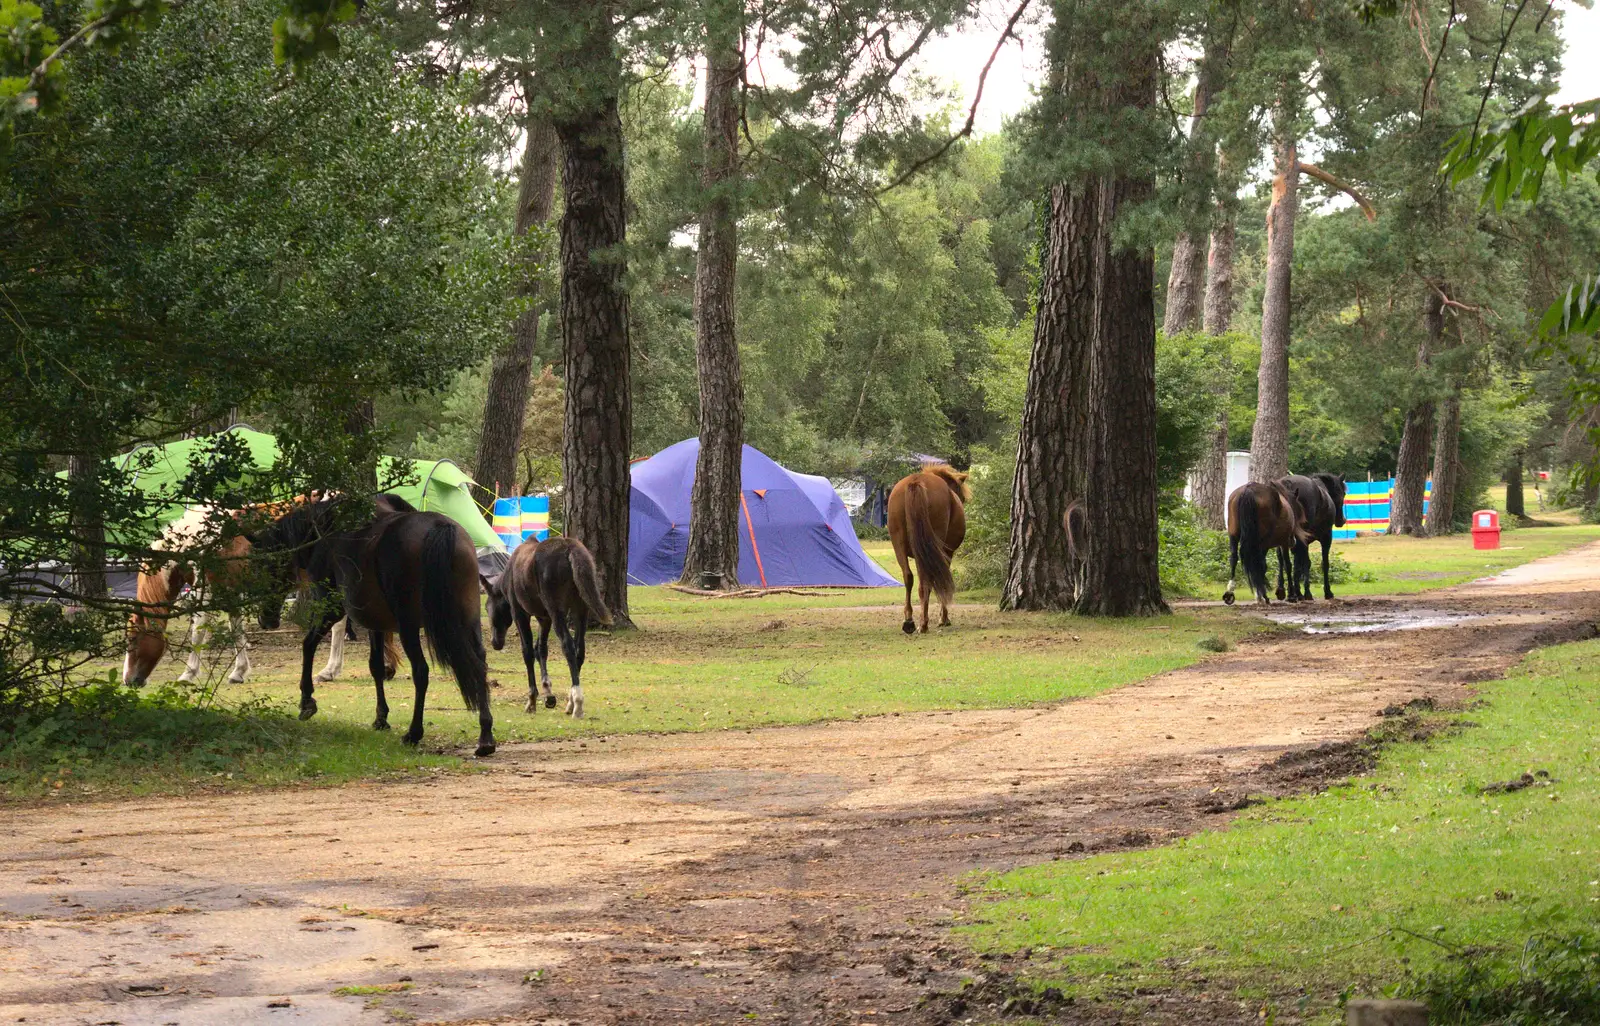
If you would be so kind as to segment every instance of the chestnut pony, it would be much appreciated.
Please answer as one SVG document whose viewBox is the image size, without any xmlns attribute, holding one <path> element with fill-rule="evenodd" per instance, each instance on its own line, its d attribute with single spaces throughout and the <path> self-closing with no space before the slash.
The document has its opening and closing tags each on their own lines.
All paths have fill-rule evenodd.
<svg viewBox="0 0 1600 1026">
<path fill-rule="evenodd" d="M 949 607 L 953 600 L 954 583 L 949 562 L 963 541 L 966 527 L 964 505 L 970 498 L 966 474 L 943 464 L 935 464 L 904 478 L 893 487 L 888 502 L 888 531 L 906 587 L 903 628 L 905 634 L 917 633 L 910 596 L 914 580 L 910 562 L 914 558 L 922 578 L 919 590 L 922 634 L 929 630 L 929 592 L 938 592 L 941 610 L 940 626 L 949 626 Z"/>
<path fill-rule="evenodd" d="M 136 582 L 136 611 L 130 616 L 122 679 L 125 684 L 141 685 L 149 679 L 167 650 L 166 628 L 186 587 L 201 592 L 239 590 L 244 584 L 247 561 L 253 546 L 243 534 L 221 539 L 210 507 L 192 507 L 164 530 L 156 549 L 175 552 L 215 542 L 211 555 L 216 565 L 211 570 L 194 562 L 174 558 L 162 564 L 143 566 Z M 202 669 L 201 650 L 213 633 L 208 625 L 213 611 L 202 609 L 193 614 L 187 643 L 190 649 L 185 670 L 177 679 L 187 682 L 197 679 Z M 228 677 L 230 683 L 244 683 L 251 668 L 248 640 L 243 630 L 241 614 L 231 613 L 228 620 L 236 654 Z M 341 673 L 348 621 L 342 621 L 334 629 L 328 662 L 316 678 L 322 682 L 335 679 Z M 398 649 L 392 642 L 386 650 L 386 660 L 391 678 L 398 659 Z M 248 511 L 273 511 L 273 507 L 251 507 L 226 512 L 236 522 Z M 292 503 L 274 504 L 284 510 L 292 508 Z"/>
<path fill-rule="evenodd" d="M 369 666 L 376 686 L 377 707 L 373 730 L 388 730 L 384 656 L 385 638 L 396 633 L 412 669 L 415 694 L 411 724 L 402 740 L 416 745 L 423 736 L 429 665 L 423 654 L 423 630 L 435 662 L 449 666 L 467 708 L 478 712 L 480 727 L 477 755 L 486 757 L 495 751 L 482 632 L 476 550 L 464 529 L 444 515 L 420 511 L 394 496 L 382 495 L 366 503 L 342 496 L 310 503 L 293 510 L 250 538 L 258 553 L 276 556 L 276 580 L 285 592 L 298 582 L 316 611 L 302 646 L 300 719 L 309 719 L 317 713 L 311 670 L 315 650 L 322 636 L 345 615 L 371 635 Z M 278 625 L 282 599 L 262 606 L 261 625 L 269 630 Z"/>
</svg>

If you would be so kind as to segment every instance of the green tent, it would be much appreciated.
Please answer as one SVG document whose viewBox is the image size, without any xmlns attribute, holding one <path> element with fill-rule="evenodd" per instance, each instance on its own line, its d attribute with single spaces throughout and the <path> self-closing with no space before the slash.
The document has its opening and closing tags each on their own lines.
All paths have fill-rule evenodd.
<svg viewBox="0 0 1600 1026">
<path fill-rule="evenodd" d="M 504 551 L 504 545 L 485 518 L 467 488 L 470 478 L 451 461 L 407 460 L 416 483 L 392 489 L 393 493 L 422 510 L 442 513 L 459 523 L 468 533 L 477 548 Z M 147 491 L 173 490 L 189 472 L 190 453 L 210 439 L 198 438 L 178 441 L 158 446 L 143 446 L 115 458 L 119 466 L 127 468 L 138 453 L 153 453 L 153 463 L 137 472 L 136 484 Z M 227 430 L 246 443 L 257 466 L 268 467 L 277 461 L 280 451 L 273 436 L 241 424 Z M 182 507 L 174 506 L 164 512 L 161 519 L 166 523 L 182 514 Z M 387 475 L 393 462 L 380 469 Z"/>
</svg>

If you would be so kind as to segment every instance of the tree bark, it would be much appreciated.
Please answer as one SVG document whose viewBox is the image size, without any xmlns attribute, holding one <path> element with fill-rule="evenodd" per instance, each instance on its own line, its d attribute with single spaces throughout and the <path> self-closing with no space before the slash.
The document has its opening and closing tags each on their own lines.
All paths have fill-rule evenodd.
<svg viewBox="0 0 1600 1026">
<path fill-rule="evenodd" d="M 1219 384 L 1221 405 L 1206 451 L 1197 469 L 1192 500 L 1202 512 L 1207 526 L 1220 531 L 1226 527 L 1225 511 L 1229 436 L 1229 401 L 1231 397 L 1231 359 L 1225 353 L 1222 360 L 1223 379 Z M 1225 208 L 1222 219 L 1212 233 L 1207 264 L 1207 284 L 1204 308 L 1204 331 L 1212 336 L 1226 334 L 1231 328 L 1232 309 L 1233 257 L 1235 230 L 1232 209 Z"/>
<path fill-rule="evenodd" d="M 623 139 L 618 106 L 622 69 L 615 51 L 614 29 L 607 9 L 574 4 L 567 7 L 569 38 L 561 41 L 561 54 L 584 89 L 568 97 L 552 118 L 562 148 L 565 203 L 560 222 L 561 322 L 566 389 L 563 458 L 566 535 L 582 540 L 595 556 L 602 594 L 619 627 L 630 627 L 626 576 L 629 522 L 629 463 L 632 439 L 629 298 L 625 282 L 626 207 Z"/>
<path fill-rule="evenodd" d="M 74 539 L 73 552 L 73 590 L 79 599 L 90 602 L 106 599 L 108 592 L 107 584 L 104 517 L 100 505 L 100 493 L 96 479 L 97 460 L 87 455 L 74 455 L 69 458 L 68 481 L 71 497 L 69 525 Z"/>
<path fill-rule="evenodd" d="M 1291 280 L 1299 176 L 1296 143 L 1287 124 L 1280 124 L 1275 149 L 1275 174 L 1272 186 L 1272 199 L 1267 216 L 1267 264 L 1261 326 L 1261 359 L 1258 377 L 1258 409 L 1252 436 L 1251 480 L 1270 482 L 1288 474 L 1288 351 L 1290 338 Z M 1286 108 L 1280 107 L 1280 119 L 1288 120 Z"/>
<path fill-rule="evenodd" d="M 1098 190 L 1092 185 L 1074 188 L 1060 182 L 1051 188 L 1034 340 L 1020 430 L 1011 509 L 1008 572 L 999 603 L 1004 610 L 1067 610 L 1075 597 L 1074 571 L 1062 519 L 1070 502 L 1084 495 L 1087 451 L 1089 358 L 1093 333 L 1097 262 L 1094 247 L 1103 234 L 1098 229 Z"/>
<path fill-rule="evenodd" d="M 1221 74 L 1221 65 L 1226 59 L 1227 51 L 1213 29 L 1200 63 L 1193 98 L 1193 116 L 1189 140 L 1190 152 L 1189 169 L 1191 177 L 1204 187 L 1195 190 L 1184 228 L 1176 237 L 1166 293 L 1163 333 L 1169 336 L 1200 328 L 1207 262 L 1203 234 L 1204 219 L 1211 206 L 1210 174 L 1215 161 L 1215 139 L 1204 122 Z"/>
<path fill-rule="evenodd" d="M 692 494 L 689 538 L 682 584 L 697 586 L 703 573 L 718 575 L 722 588 L 737 588 L 740 551 L 738 521 L 744 427 L 744 403 L 739 349 L 735 329 L 735 285 L 737 266 L 737 220 L 739 88 L 743 69 L 739 20 L 726 11 L 715 17 L 709 10 L 705 28 L 707 68 L 703 184 L 705 197 L 700 224 L 694 295 L 699 406 L 699 452 Z"/>
<path fill-rule="evenodd" d="M 1439 411 L 1432 476 L 1433 488 L 1426 525 L 1428 535 L 1437 537 L 1454 533 L 1454 511 L 1459 473 L 1459 448 L 1461 417 L 1461 388 L 1458 382 L 1445 398 Z"/>
<path fill-rule="evenodd" d="M 473 469 L 477 482 L 472 491 L 480 505 L 488 508 L 502 487 L 508 494 L 516 487 L 519 451 L 527 408 L 540 320 L 547 307 L 547 302 L 535 302 L 514 319 L 510 341 L 494 354 L 489 375 L 483 422 Z M 519 239 L 535 226 L 547 223 L 551 215 L 560 149 L 554 128 L 546 118 L 530 116 L 526 126 L 527 135 L 513 229 Z M 535 275 L 525 271 L 516 285 L 519 296 L 532 299 L 538 290 Z"/>
<path fill-rule="evenodd" d="M 1426 474 L 1428 470 L 1428 450 L 1434 431 L 1435 404 L 1431 397 L 1424 397 L 1414 402 L 1406 414 L 1392 492 L 1389 534 L 1423 534 L 1423 506 Z M 1417 360 L 1418 378 L 1425 378 L 1431 362 L 1431 356 L 1438 346 L 1443 333 L 1443 299 L 1431 285 L 1425 292 L 1423 317 L 1424 333 L 1419 345 Z"/>
<path fill-rule="evenodd" d="M 1110 236 L 1121 210 L 1146 204 L 1154 192 L 1154 176 L 1133 177 L 1121 172 L 1101 180 L 1097 230 L 1106 240 L 1095 248 L 1102 261 L 1095 296 L 1095 335 L 1090 357 L 1089 414 L 1090 429 L 1084 506 L 1086 527 L 1075 612 L 1085 615 L 1116 616 L 1149 615 L 1166 612 L 1159 581 L 1156 449 L 1154 254 L 1149 248 L 1115 247 Z M 1153 30 L 1141 34 L 1140 45 L 1125 64 L 1110 98 L 1113 108 L 1147 109 L 1155 102 L 1159 54 Z"/>
<path fill-rule="evenodd" d="M 1506 472 L 1506 496 L 1505 503 L 1507 515 L 1519 518 L 1526 518 L 1523 484 L 1523 453 L 1518 452 Z"/>
</svg>

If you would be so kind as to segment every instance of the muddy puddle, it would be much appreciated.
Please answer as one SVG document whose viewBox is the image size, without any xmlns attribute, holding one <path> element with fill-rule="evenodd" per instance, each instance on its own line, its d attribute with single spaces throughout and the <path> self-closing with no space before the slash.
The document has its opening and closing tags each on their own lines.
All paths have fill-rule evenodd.
<svg viewBox="0 0 1600 1026">
<path fill-rule="evenodd" d="M 1321 612 L 1267 614 L 1267 619 L 1282 625 L 1296 627 L 1309 634 L 1356 634 L 1440 628 L 1484 619 L 1483 615 L 1435 610 L 1409 608 L 1379 611 L 1327 613 Z"/>
</svg>

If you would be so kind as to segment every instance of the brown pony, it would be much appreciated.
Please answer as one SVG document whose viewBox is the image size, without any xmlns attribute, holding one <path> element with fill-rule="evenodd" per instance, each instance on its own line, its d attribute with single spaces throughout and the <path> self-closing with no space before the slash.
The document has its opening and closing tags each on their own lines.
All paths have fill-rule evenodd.
<svg viewBox="0 0 1600 1026">
<path fill-rule="evenodd" d="M 966 527 L 964 505 L 970 498 L 966 474 L 939 463 L 904 478 L 893 487 L 888 502 L 888 531 L 906 588 L 903 629 L 906 634 L 916 633 L 910 593 L 915 579 L 909 562 L 914 558 L 922 577 L 919 593 L 921 608 L 921 633 L 928 633 L 930 591 L 938 593 L 941 607 L 941 626 L 950 626 L 949 609 L 955 589 L 949 561 L 963 541 Z"/>
<path fill-rule="evenodd" d="M 222 540 L 210 553 L 217 565 L 211 570 L 177 558 L 162 564 L 142 567 L 136 583 L 136 611 L 130 616 L 122 679 L 125 684 L 143 685 L 154 672 L 167 649 L 166 627 L 185 588 L 237 591 L 244 586 L 251 543 L 243 534 Z M 176 552 L 216 539 L 217 529 L 210 521 L 211 510 L 206 507 L 196 507 L 166 527 L 156 548 Z M 188 636 L 189 656 L 180 681 L 189 682 L 197 679 L 202 669 L 201 651 L 212 634 L 206 622 L 212 613 L 203 609 L 194 614 Z M 228 679 L 230 683 L 244 683 L 250 670 L 249 648 L 240 613 L 229 614 L 235 656 Z M 328 662 L 316 679 L 325 683 L 341 673 L 348 621 L 343 621 L 334 629 Z M 247 512 L 279 514 L 293 508 L 294 503 L 278 503 L 227 512 L 237 522 Z M 386 646 L 386 665 L 392 678 L 400 653 L 392 638 Z"/>
<path fill-rule="evenodd" d="M 555 536 L 543 542 L 524 542 L 513 552 L 508 570 L 494 578 L 480 577 L 488 598 L 492 645 L 497 652 L 504 647 L 507 631 L 514 621 L 518 629 L 529 685 L 526 712 L 536 712 L 539 694 L 535 663 L 542 676 L 546 708 L 556 705 L 547 665 L 548 639 L 553 624 L 572 677 L 566 712 L 581 720 L 584 706 L 580 675 L 586 656 L 586 634 L 591 616 L 603 626 L 613 621 L 601 594 L 593 556 L 579 540 Z M 540 629 L 535 642 L 531 621 L 536 618 Z"/>
<path fill-rule="evenodd" d="M 1230 605 L 1234 602 L 1235 574 L 1239 564 L 1243 563 L 1247 579 L 1261 604 L 1270 604 L 1267 581 L 1267 553 L 1274 548 L 1279 552 L 1279 569 L 1278 598 L 1285 598 L 1284 582 L 1293 546 L 1307 544 L 1311 539 L 1305 528 L 1303 514 L 1293 497 L 1279 485 L 1254 482 L 1239 487 L 1228 497 L 1228 513 L 1230 544 L 1229 582 L 1222 601 Z"/>
</svg>

